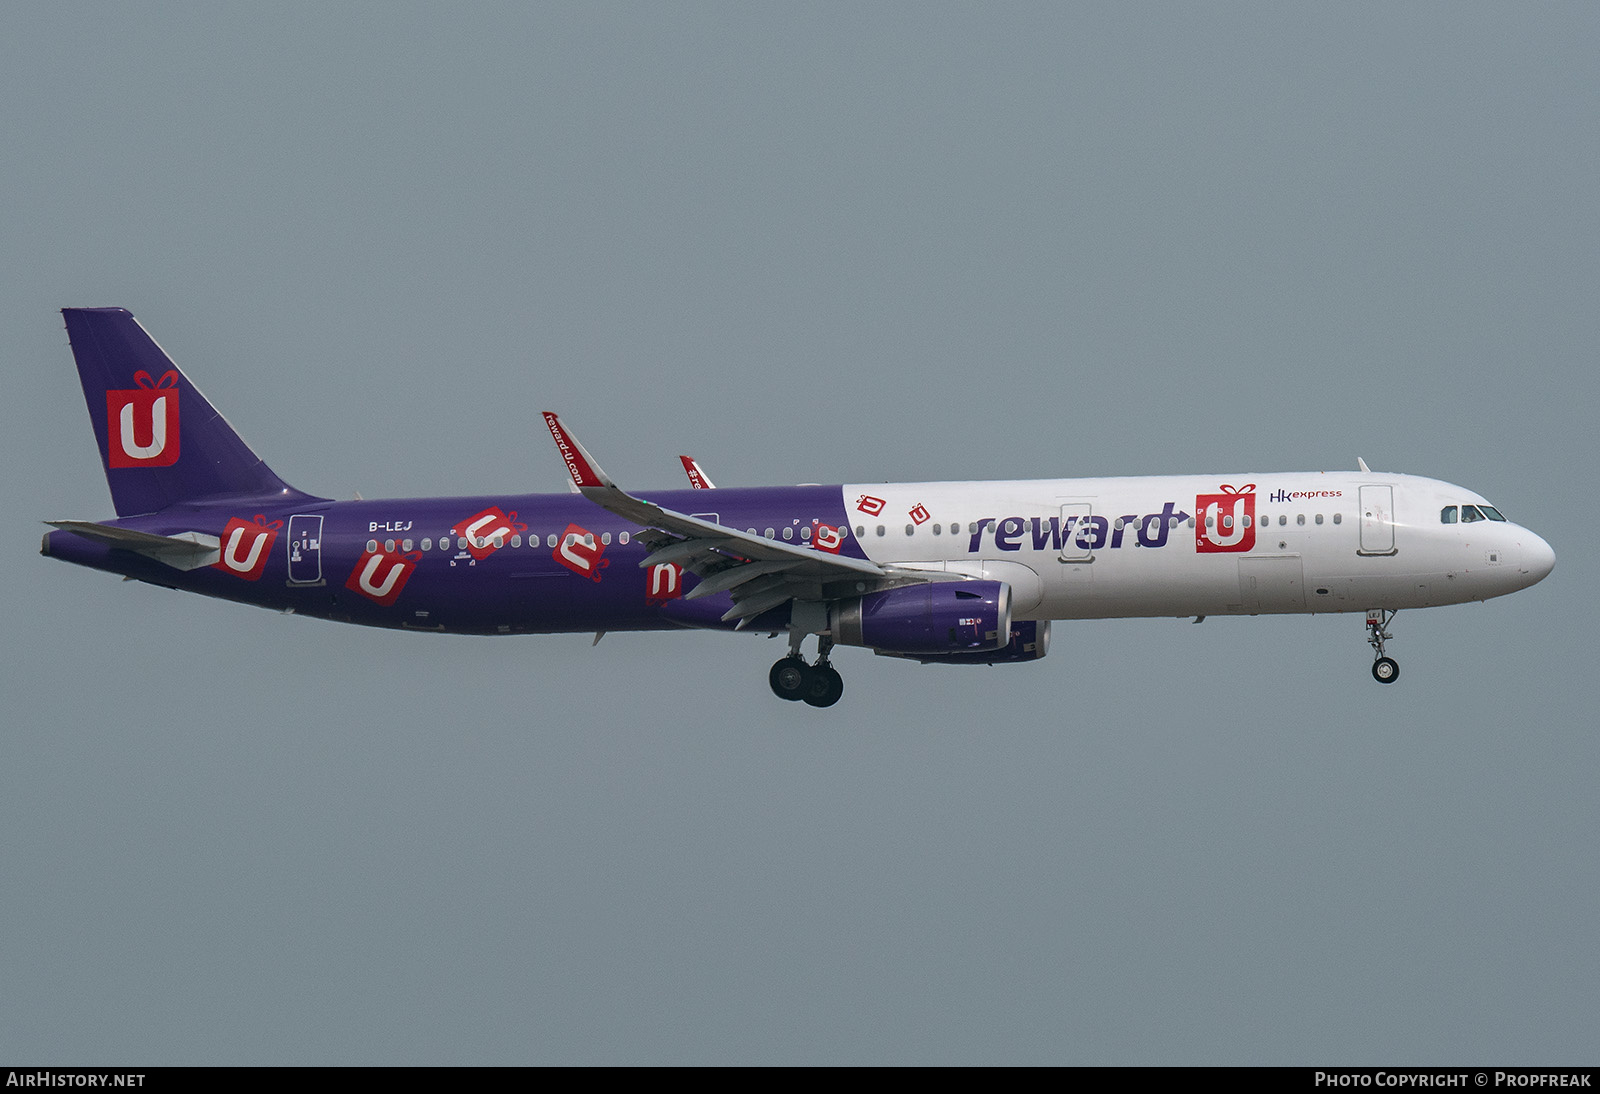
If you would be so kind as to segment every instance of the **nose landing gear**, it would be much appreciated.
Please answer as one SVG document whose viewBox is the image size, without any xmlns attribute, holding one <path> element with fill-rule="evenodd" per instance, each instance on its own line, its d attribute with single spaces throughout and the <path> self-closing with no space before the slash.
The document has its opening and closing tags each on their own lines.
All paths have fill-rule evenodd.
<svg viewBox="0 0 1600 1094">
<path fill-rule="evenodd" d="M 1366 621 L 1369 645 L 1373 646 L 1375 659 L 1372 668 L 1372 675 L 1378 682 L 1386 684 L 1395 682 L 1399 675 L 1399 666 L 1395 660 L 1385 655 L 1385 643 L 1394 637 L 1388 630 L 1388 626 L 1397 613 L 1388 609 L 1368 610 Z"/>
</svg>

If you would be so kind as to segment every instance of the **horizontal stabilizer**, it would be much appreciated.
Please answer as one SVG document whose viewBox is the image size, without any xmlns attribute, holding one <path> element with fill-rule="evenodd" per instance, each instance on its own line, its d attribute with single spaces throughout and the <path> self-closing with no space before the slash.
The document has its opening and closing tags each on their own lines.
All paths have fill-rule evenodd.
<svg viewBox="0 0 1600 1094">
<path fill-rule="evenodd" d="M 54 527 L 103 545 L 136 553 L 180 570 L 191 570 L 220 562 L 220 542 L 217 537 L 197 532 L 186 532 L 170 537 L 92 522 L 68 520 L 44 522 Z"/>
</svg>

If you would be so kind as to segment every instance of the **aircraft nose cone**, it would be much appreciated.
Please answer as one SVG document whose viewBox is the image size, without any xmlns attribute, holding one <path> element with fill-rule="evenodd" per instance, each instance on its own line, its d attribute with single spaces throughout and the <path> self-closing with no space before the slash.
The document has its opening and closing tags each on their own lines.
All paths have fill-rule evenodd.
<svg viewBox="0 0 1600 1094">
<path fill-rule="evenodd" d="M 1552 572 L 1555 562 L 1555 554 L 1549 544 L 1539 536 L 1529 533 L 1527 539 L 1522 545 L 1522 568 L 1530 579 L 1528 584 L 1535 584 Z"/>
</svg>

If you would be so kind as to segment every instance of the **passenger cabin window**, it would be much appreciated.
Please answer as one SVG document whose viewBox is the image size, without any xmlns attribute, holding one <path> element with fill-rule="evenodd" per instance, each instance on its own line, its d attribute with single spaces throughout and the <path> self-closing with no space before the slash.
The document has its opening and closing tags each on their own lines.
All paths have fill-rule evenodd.
<svg viewBox="0 0 1600 1094">
<path fill-rule="evenodd" d="M 1342 515 L 1339 513 L 1334 513 L 1332 519 L 1334 524 L 1337 525 L 1341 523 L 1342 519 Z"/>
<path fill-rule="evenodd" d="M 1456 506 L 1448 506 L 1441 510 L 1441 522 L 1444 524 L 1452 524 L 1457 523 L 1458 511 Z"/>
</svg>

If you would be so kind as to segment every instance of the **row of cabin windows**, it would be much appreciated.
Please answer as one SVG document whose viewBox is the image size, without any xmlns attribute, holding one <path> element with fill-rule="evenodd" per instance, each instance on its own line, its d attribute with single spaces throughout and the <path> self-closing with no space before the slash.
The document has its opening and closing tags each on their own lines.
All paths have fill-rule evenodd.
<svg viewBox="0 0 1600 1094">
<path fill-rule="evenodd" d="M 806 541 L 812 539 L 812 528 L 808 526 L 800 526 L 798 535 L 801 540 Z M 781 537 L 785 540 L 794 540 L 796 532 L 793 526 L 782 528 Z M 779 534 L 774 528 L 769 527 L 764 530 L 763 537 L 770 540 L 777 538 Z M 748 528 L 746 533 L 753 536 L 758 534 L 755 528 Z"/>
<path fill-rule="evenodd" d="M 507 540 L 504 535 L 492 537 L 474 537 L 470 545 L 479 549 L 492 546 L 496 548 L 521 548 L 524 542 L 522 534 L 514 534 Z M 467 550 L 469 543 L 466 537 L 456 537 L 453 543 L 448 536 L 443 536 L 436 542 L 440 551 Z M 398 550 L 409 552 L 417 548 L 417 542 L 411 539 L 396 540 L 390 539 L 382 543 L 384 550 L 390 552 Z M 809 525 L 799 528 L 799 539 L 809 541 L 814 533 Z M 420 540 L 420 550 L 427 551 L 434 550 L 434 541 L 430 536 Z M 556 548 L 560 537 L 556 534 L 550 533 L 545 538 L 545 547 Z M 796 538 L 793 526 L 782 529 L 782 539 L 789 540 Z M 617 535 L 617 542 L 623 546 L 630 542 L 630 533 L 623 531 Z M 380 542 L 371 538 L 366 545 L 367 552 L 378 552 Z M 611 532 L 604 532 L 598 538 L 603 545 L 610 545 L 613 540 Z M 541 538 L 534 533 L 527 538 L 528 547 L 538 547 Z M 579 538 L 588 546 L 594 546 L 596 537 L 591 533 Z M 770 527 L 765 530 L 765 539 L 775 539 L 778 535 L 776 530 Z M 750 527 L 747 534 L 756 535 L 756 529 Z"/>
<path fill-rule="evenodd" d="M 1485 520 L 1505 522 L 1506 518 L 1494 507 L 1486 505 L 1460 505 L 1459 510 L 1459 523 L 1469 523 Z M 1453 524 L 1458 522 L 1458 507 L 1453 505 L 1441 509 L 1441 522 L 1445 524 Z"/>
<path fill-rule="evenodd" d="M 1265 528 L 1272 523 L 1272 516 L 1262 515 L 1253 522 L 1249 515 L 1242 517 L 1242 527 L 1251 527 L 1253 523 Z M 1229 529 L 1234 527 L 1233 517 L 1230 513 L 1221 518 L 1222 528 Z M 1112 523 L 1113 528 L 1120 530 L 1130 525 L 1124 518 L 1118 517 Z M 950 523 L 948 530 L 951 535 L 963 534 L 960 523 Z M 966 527 L 966 534 L 976 534 L 978 530 L 977 522 L 969 522 Z M 1277 521 L 1278 526 L 1288 526 L 1288 514 L 1278 514 Z M 864 538 L 867 534 L 866 526 L 857 526 L 855 530 L 857 538 Z M 1296 524 L 1303 527 L 1306 523 L 1306 514 L 1300 513 L 1295 516 Z M 875 535 L 881 537 L 886 535 L 886 526 L 881 524 L 875 527 Z M 943 535 L 943 525 L 934 523 L 931 530 L 934 535 Z M 913 536 L 917 527 L 913 524 L 907 524 L 904 531 L 907 536 Z M 1316 525 L 1324 524 L 1324 514 L 1316 513 L 1313 518 Z M 1335 512 L 1332 516 L 1332 524 L 1342 524 L 1342 515 Z M 1217 518 L 1207 518 L 1207 527 L 1217 527 Z M 1169 519 L 1169 527 L 1178 527 L 1179 521 L 1175 516 Z M 1187 528 L 1194 528 L 1197 520 L 1191 516 L 1186 523 Z M 1134 524 L 1139 523 L 1136 517 Z"/>
<path fill-rule="evenodd" d="M 520 548 L 524 542 L 521 534 L 514 534 L 508 539 L 503 535 L 488 537 L 474 537 L 470 545 L 480 549 L 488 547 L 501 548 L 507 547 Z M 465 550 L 470 546 L 467 537 L 456 537 L 453 542 L 448 536 L 441 536 L 436 543 L 440 551 Z M 418 543 L 411 539 L 396 540 L 390 539 L 383 542 L 382 547 L 387 552 L 401 551 L 410 552 L 419 547 Z M 420 541 L 420 551 L 432 551 L 436 545 L 431 537 L 425 537 Z M 552 532 L 545 539 L 546 546 L 555 548 L 560 538 Z M 367 552 L 379 551 L 379 540 L 369 539 L 366 545 Z M 574 539 L 581 540 L 588 546 L 593 546 L 596 538 L 592 533 Z M 539 536 L 535 534 L 527 537 L 527 544 L 530 548 L 539 546 Z M 629 532 L 621 532 L 616 541 L 625 546 L 630 540 Z M 600 535 L 600 543 L 607 545 L 612 544 L 612 535 L 608 532 Z"/>
</svg>

